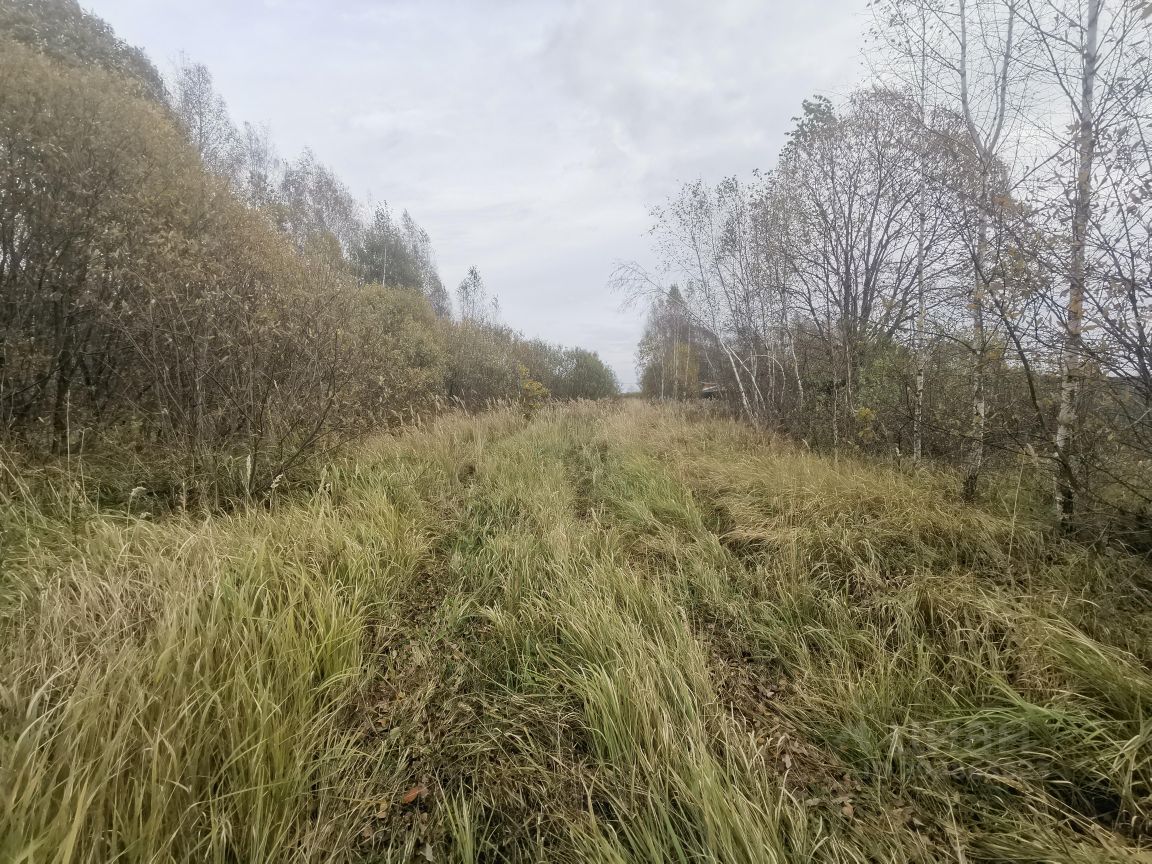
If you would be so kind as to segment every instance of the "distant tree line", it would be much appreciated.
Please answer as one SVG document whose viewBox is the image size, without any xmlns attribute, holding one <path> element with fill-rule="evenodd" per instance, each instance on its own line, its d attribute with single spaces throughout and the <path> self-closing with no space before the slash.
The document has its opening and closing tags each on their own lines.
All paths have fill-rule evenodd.
<svg viewBox="0 0 1152 864">
<path fill-rule="evenodd" d="M 697 397 L 701 381 L 716 383 L 735 411 L 818 444 L 953 462 L 960 470 L 962 496 L 973 499 L 989 467 L 1020 464 L 1050 488 L 1055 522 L 1065 530 L 1108 529 L 1147 539 L 1152 522 L 1152 261 L 1152 51 L 1149 3 L 1107 0 L 884 0 L 876 5 L 869 52 L 878 80 L 837 105 L 820 96 L 806 101 L 773 170 L 717 184 L 689 183 L 654 213 L 660 271 L 625 264 L 615 274 L 618 287 L 649 305 L 649 323 L 637 356 L 643 390 L 655 398 Z"/>
<path fill-rule="evenodd" d="M 539 380 L 556 398 L 598 398 L 618 391 L 613 375 L 595 354 L 528 341 L 503 325 L 474 268 L 461 288 L 459 317 L 439 276 L 429 235 L 407 214 L 379 204 L 368 214 L 348 189 L 310 150 L 294 161 L 280 158 L 262 127 L 235 125 L 206 68 L 184 60 L 167 84 L 142 52 L 123 44 L 106 25 L 70 0 L 0 0 L 0 431 L 26 448 L 63 453 L 113 440 L 180 453 L 191 476 L 213 473 L 220 459 L 243 460 L 245 490 L 256 494 L 308 456 L 353 435 L 450 404 L 479 409 L 492 400 L 517 398 L 526 380 Z"/>
</svg>

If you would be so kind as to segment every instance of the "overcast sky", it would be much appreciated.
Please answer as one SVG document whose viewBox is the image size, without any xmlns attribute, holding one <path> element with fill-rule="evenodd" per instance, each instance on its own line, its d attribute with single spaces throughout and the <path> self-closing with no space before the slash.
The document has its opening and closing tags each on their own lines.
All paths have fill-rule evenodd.
<svg viewBox="0 0 1152 864">
<path fill-rule="evenodd" d="M 474 263 L 500 299 L 505 322 L 532 336 L 598 350 L 627 386 L 635 380 L 633 353 L 642 328 L 642 310 L 625 311 L 605 285 L 616 260 L 651 262 L 648 247 L 649 210 L 690 179 L 714 180 L 771 166 L 803 98 L 815 93 L 844 95 L 861 79 L 860 40 L 867 23 L 866 0 L 81 0 L 129 42 L 143 47 L 166 75 L 181 52 L 208 66 L 235 119 L 266 123 L 283 155 L 293 157 L 307 144 L 361 197 L 407 209 L 432 235 L 443 280 L 452 290 Z"/>
</svg>

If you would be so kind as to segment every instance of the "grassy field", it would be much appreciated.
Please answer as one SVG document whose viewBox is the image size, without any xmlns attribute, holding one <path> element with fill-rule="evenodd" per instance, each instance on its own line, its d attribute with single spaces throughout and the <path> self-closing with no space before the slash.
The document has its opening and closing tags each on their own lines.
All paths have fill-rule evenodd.
<svg viewBox="0 0 1152 864">
<path fill-rule="evenodd" d="M 980 510 L 956 503 L 954 479 L 810 454 L 736 423 L 633 402 L 550 410 L 529 422 L 512 412 L 445 419 L 398 437 L 381 437 L 326 472 L 314 492 L 289 494 L 270 508 L 212 516 L 97 512 L 80 497 L 38 508 L 9 481 L 0 590 L 0 862 L 577 862 L 1089 862 L 1152 861 L 1152 682 L 1148 566 L 1124 555 L 1050 543 L 1023 515 L 1012 488 Z"/>
</svg>

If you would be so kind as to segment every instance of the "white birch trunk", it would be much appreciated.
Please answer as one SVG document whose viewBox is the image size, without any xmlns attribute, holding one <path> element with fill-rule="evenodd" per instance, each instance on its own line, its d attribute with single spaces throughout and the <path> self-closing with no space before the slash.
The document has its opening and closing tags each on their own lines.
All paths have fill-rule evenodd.
<svg viewBox="0 0 1152 864">
<path fill-rule="evenodd" d="M 1074 512 L 1077 482 L 1075 456 L 1075 439 L 1079 426 L 1078 401 L 1084 375 L 1082 332 L 1086 271 L 1086 248 L 1093 193 L 1092 171 L 1095 152 L 1093 108 L 1096 77 L 1098 28 L 1101 0 L 1088 0 L 1077 130 L 1077 174 L 1075 187 L 1068 297 L 1063 349 L 1063 376 L 1055 442 L 1057 469 L 1055 496 L 1056 519 L 1062 530 L 1068 530 Z"/>
</svg>

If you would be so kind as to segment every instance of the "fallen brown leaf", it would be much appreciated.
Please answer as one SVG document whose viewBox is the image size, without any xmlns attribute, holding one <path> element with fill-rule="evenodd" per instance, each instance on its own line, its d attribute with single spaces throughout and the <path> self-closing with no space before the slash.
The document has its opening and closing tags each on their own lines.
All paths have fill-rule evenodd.
<svg viewBox="0 0 1152 864">
<path fill-rule="evenodd" d="M 416 800 L 424 796 L 427 791 L 426 787 L 422 785 L 418 785 L 409 789 L 402 798 L 401 803 L 406 806 L 413 804 Z"/>
</svg>

